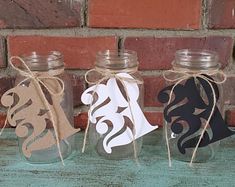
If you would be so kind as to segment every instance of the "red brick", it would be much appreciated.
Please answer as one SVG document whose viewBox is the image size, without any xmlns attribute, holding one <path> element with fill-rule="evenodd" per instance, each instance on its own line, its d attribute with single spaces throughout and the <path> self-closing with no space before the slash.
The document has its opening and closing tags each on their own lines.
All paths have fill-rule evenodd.
<svg viewBox="0 0 235 187">
<path fill-rule="evenodd" d="M 200 26 L 201 4 L 200 0 L 160 0 L 100 0 L 90 0 L 88 5 L 89 9 L 88 10 L 89 21 L 88 25 L 91 27 L 101 27 L 124 28 L 158 28 L 173 29 L 171 28 L 180 29 L 198 29 Z"/>
<path fill-rule="evenodd" d="M 80 14 L 81 4 L 77 1 L 73 1 L 73 3 L 68 3 L 71 1 L 59 1 L 55 0 L 47 1 L 46 0 L 40 1 L 16 0 L 13 1 L 5 0 L 0 2 L 0 28 L 48 28 L 69 27 L 80 26 L 81 20 L 80 22 L 81 12 Z"/>
<path fill-rule="evenodd" d="M 226 113 L 226 120 L 229 126 L 234 126 L 235 128 L 235 110 L 227 110 Z"/>
<path fill-rule="evenodd" d="M 157 99 L 158 94 L 160 90 L 164 87 L 165 83 L 164 79 L 162 77 L 158 77 L 150 76 L 148 77 L 144 77 L 144 87 L 145 91 L 144 98 L 144 106 L 147 107 L 155 107 L 162 106 L 162 105 Z"/>
<path fill-rule="evenodd" d="M 167 69 L 171 68 L 171 62 L 173 61 L 176 50 L 187 48 L 192 49 L 207 49 L 216 51 L 219 55 L 220 61 L 224 67 L 229 63 L 232 52 L 233 44 L 233 40 L 231 37 L 215 36 L 209 36 L 207 37 L 200 37 L 196 38 L 192 37 L 178 37 L 180 38 L 174 37 L 163 38 L 145 37 L 129 37 L 125 39 L 124 44 L 124 48 L 137 51 L 138 56 L 140 64 L 140 69 L 144 70 L 163 69 Z"/>
<path fill-rule="evenodd" d="M 6 66 L 5 59 L 5 43 L 4 38 L 0 36 L 0 68 L 4 68 Z"/>
<path fill-rule="evenodd" d="M 233 0 L 210 0 L 208 4 L 209 14 L 209 28 L 219 29 L 224 28 L 235 28 L 235 1 Z"/>
<path fill-rule="evenodd" d="M 69 74 L 70 78 L 73 88 L 73 99 L 74 107 L 76 107 L 82 104 L 81 100 L 81 96 L 83 92 L 84 90 L 85 92 L 86 86 L 86 82 L 85 84 L 84 76 L 80 76 L 73 74 Z"/>
<path fill-rule="evenodd" d="M 95 56 L 98 51 L 108 49 L 117 49 L 117 44 L 116 37 L 93 37 L 89 38 L 71 37 L 55 37 L 33 36 L 8 36 L 9 47 L 9 51 L 10 55 L 21 55 L 25 53 L 29 53 L 33 51 L 40 53 L 47 53 L 48 51 L 55 50 L 60 51 L 64 55 L 64 59 L 66 68 L 71 69 L 88 69 L 92 67 L 95 61 Z"/>
<path fill-rule="evenodd" d="M 235 105 L 235 87 L 234 85 L 235 81 L 235 77 L 231 77 L 231 75 L 229 74 L 226 81 L 223 85 L 224 102 L 225 104 L 230 105 Z M 235 75 L 234 73 L 233 76 Z"/>
<path fill-rule="evenodd" d="M 163 113 L 159 111 L 147 111 L 143 113 L 145 114 L 145 115 L 150 124 L 154 125 L 158 125 L 160 127 L 164 126 L 163 125 Z"/>
<path fill-rule="evenodd" d="M 81 113 L 75 116 L 74 117 L 74 124 L 75 128 L 79 128 L 83 130 L 86 129 L 87 124 L 88 120 L 88 116 L 86 112 L 82 113 Z"/>
<path fill-rule="evenodd" d="M 0 78 L 0 99 L 4 93 L 8 90 L 12 88 L 14 86 L 14 82 L 15 78 L 11 77 L 4 77 Z M 0 101 L 0 106 L 2 106 L 1 103 Z"/>
<path fill-rule="evenodd" d="M 4 126 L 6 118 L 6 114 L 4 113 L 0 113 L 0 128 L 2 128 Z M 9 128 L 10 126 L 11 125 L 7 124 L 6 128 Z"/>
</svg>

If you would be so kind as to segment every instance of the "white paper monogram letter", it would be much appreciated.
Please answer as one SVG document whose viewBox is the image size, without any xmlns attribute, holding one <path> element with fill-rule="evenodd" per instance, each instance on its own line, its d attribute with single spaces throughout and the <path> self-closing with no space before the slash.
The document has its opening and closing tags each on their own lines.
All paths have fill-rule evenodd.
<svg viewBox="0 0 235 187">
<path fill-rule="evenodd" d="M 148 122 L 143 113 L 138 103 L 139 93 L 139 89 L 137 84 L 132 76 L 126 73 L 119 73 L 115 75 L 121 78 L 125 87 L 125 90 L 122 85 L 117 83 L 121 81 L 114 77 L 107 80 L 107 82 L 92 86 L 83 93 L 81 98 L 83 103 L 90 106 L 90 112 L 89 119 L 91 125 L 96 125 L 96 131 L 100 134 L 105 136 L 103 140 L 103 146 L 104 150 L 108 153 L 112 153 L 112 148 L 118 146 L 125 145 L 130 143 L 134 140 L 158 128 L 158 126 L 153 126 Z M 136 133 L 133 138 L 133 127 Z M 132 80 L 134 81 L 128 81 L 124 79 Z M 129 103 L 127 98 L 127 97 L 129 97 Z"/>
</svg>

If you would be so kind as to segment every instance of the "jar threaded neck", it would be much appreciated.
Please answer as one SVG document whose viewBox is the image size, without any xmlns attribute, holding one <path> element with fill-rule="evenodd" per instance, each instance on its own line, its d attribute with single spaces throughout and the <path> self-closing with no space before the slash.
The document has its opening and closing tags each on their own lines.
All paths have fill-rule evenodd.
<svg viewBox="0 0 235 187">
<path fill-rule="evenodd" d="M 184 49 L 176 51 L 175 55 L 175 59 L 172 64 L 173 64 L 173 68 L 174 67 L 182 68 L 203 70 L 208 69 L 217 69 L 220 67 L 220 63 L 218 61 L 218 55 L 216 52 L 208 50 L 197 50 L 187 49 Z"/>
<path fill-rule="evenodd" d="M 115 50 L 105 50 L 103 51 L 99 51 L 96 56 L 96 62 L 95 66 L 99 68 L 103 68 L 115 70 L 137 67 L 138 65 L 138 61 L 137 54 L 135 51 L 127 50 L 123 50 L 119 51 Z"/>
<path fill-rule="evenodd" d="M 38 53 L 34 51 L 28 54 L 24 54 L 21 56 L 28 66 L 32 71 L 44 71 L 56 69 L 63 68 L 64 66 L 63 60 L 63 56 L 60 52 L 56 51 L 51 51 L 47 53 L 43 54 L 44 53 Z"/>
</svg>

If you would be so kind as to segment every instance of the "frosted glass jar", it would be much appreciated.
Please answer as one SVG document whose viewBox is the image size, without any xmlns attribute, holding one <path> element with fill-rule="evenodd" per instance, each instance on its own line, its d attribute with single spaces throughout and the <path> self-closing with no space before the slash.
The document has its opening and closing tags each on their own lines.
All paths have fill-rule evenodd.
<svg viewBox="0 0 235 187">
<path fill-rule="evenodd" d="M 69 78 L 67 74 L 64 70 L 63 56 L 60 52 L 56 51 L 52 51 L 46 54 L 38 54 L 37 52 L 33 52 L 29 54 L 24 55 L 21 57 L 25 62 L 32 72 L 40 75 L 46 73 L 47 73 L 51 76 L 55 76 L 61 79 L 64 83 L 64 91 L 60 105 L 64 113 L 73 128 L 73 97 L 72 86 Z M 58 148 L 56 144 L 48 148 L 35 151 L 33 151 L 31 156 L 28 159 L 22 152 L 22 147 L 25 140 L 30 136 L 33 131 L 31 124 L 27 125 L 29 132 L 28 136 L 22 138 L 18 138 L 19 142 L 19 147 L 22 155 L 28 162 L 38 164 L 43 164 L 56 162 L 61 160 L 59 155 Z M 63 159 L 67 157 L 74 151 L 75 145 L 74 136 L 71 136 L 66 139 L 60 141 L 60 147 Z M 54 129 L 51 123 L 47 121 L 46 124 L 46 130 L 51 130 L 54 134 Z M 20 82 L 26 78 L 18 74 L 16 78 L 16 86 Z M 51 104 L 51 100 L 48 92 L 43 87 L 43 91 L 49 103 Z M 23 85 L 27 86 L 28 81 L 24 81 Z M 43 132 L 40 136 L 44 136 Z"/>
<path fill-rule="evenodd" d="M 97 53 L 96 57 L 95 68 L 102 72 L 107 72 L 116 74 L 121 73 L 127 73 L 132 76 L 136 80 L 140 80 L 138 81 L 142 83 L 138 83 L 139 93 L 138 103 L 140 107 L 143 107 L 143 99 L 144 95 L 143 88 L 143 80 L 138 70 L 138 63 L 137 56 L 136 52 L 127 50 L 121 51 L 106 50 Z M 132 142 L 126 145 L 117 146 L 112 148 L 112 153 L 108 153 L 104 150 L 103 143 L 106 134 L 100 135 L 96 130 L 96 124 L 90 124 L 88 135 L 89 135 L 89 142 L 97 154 L 107 159 L 118 159 L 133 158 L 134 154 L 134 147 Z M 102 79 L 104 77 L 99 73 L 94 73 L 89 74 L 89 80 L 93 80 L 95 82 Z M 136 150 L 137 156 L 141 150 L 142 144 L 142 138 L 140 136 L 135 142 L 136 146 Z M 108 124 L 108 132 L 112 131 L 112 123 L 110 122 L 106 124 Z M 128 119 L 125 125 L 133 125 L 131 121 Z M 121 84 L 119 84 L 120 89 L 124 94 L 124 90 Z M 117 132 L 112 138 L 119 135 Z M 104 83 L 106 80 L 100 83 Z M 88 85 L 91 86 L 93 85 Z"/>
<path fill-rule="evenodd" d="M 200 137 L 201 133 L 205 126 L 211 110 L 212 103 L 208 97 L 213 98 L 211 94 L 206 93 L 205 86 L 211 93 L 211 88 L 207 82 L 199 77 L 190 77 L 180 82 L 178 86 L 174 88 L 174 91 L 178 92 L 178 96 L 173 96 L 171 103 L 175 102 L 173 105 L 167 104 L 164 111 L 169 116 L 171 112 L 171 117 L 167 116 L 168 120 L 165 120 L 164 131 L 164 140 L 168 138 L 171 157 L 174 159 L 190 162 L 195 148 L 195 142 L 199 142 L 194 138 Z M 189 73 L 196 73 L 208 76 L 206 75 L 211 72 L 219 70 L 220 66 L 217 53 L 209 50 L 196 50 L 184 49 L 176 52 L 175 59 L 172 64 L 175 72 L 179 71 Z M 197 150 L 194 162 L 206 162 L 214 157 L 220 141 L 216 141 L 205 146 L 199 146 Z M 217 99 L 215 111 L 219 111 L 223 116 L 223 94 L 221 84 L 213 84 Z M 209 136 L 209 140 L 212 140 L 214 134 L 210 125 L 208 125 L 206 132 Z M 172 78 L 169 74 L 168 77 L 174 79 L 173 76 L 183 76 L 186 74 L 178 73 L 172 73 Z M 210 77 L 215 80 L 220 79 L 219 74 L 216 73 Z M 175 84 L 169 81 L 166 85 L 170 86 Z M 208 109 L 201 107 L 204 106 L 210 106 Z M 203 114 L 206 110 L 208 110 L 207 114 Z M 198 103 L 193 102 L 194 98 Z M 215 119 L 211 119 L 210 123 L 214 120 Z"/>
</svg>

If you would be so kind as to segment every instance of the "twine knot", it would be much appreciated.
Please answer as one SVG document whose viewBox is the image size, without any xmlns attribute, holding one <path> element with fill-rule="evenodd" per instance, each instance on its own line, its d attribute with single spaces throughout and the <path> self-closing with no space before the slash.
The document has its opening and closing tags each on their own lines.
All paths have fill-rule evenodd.
<svg viewBox="0 0 235 187">
<path fill-rule="evenodd" d="M 55 70 L 54 74 L 50 75 L 47 71 L 47 73 L 43 72 L 33 72 L 26 63 L 23 59 L 17 56 L 12 56 L 10 59 L 9 63 L 13 69 L 20 73 L 21 76 L 27 77 L 19 83 L 18 82 L 17 86 L 30 79 L 34 82 L 35 86 L 39 93 L 39 98 L 40 96 L 45 106 L 46 110 L 48 110 L 50 119 L 51 119 L 52 125 L 54 129 L 55 133 L 55 138 L 60 158 L 63 165 L 65 165 L 64 162 L 63 157 L 61 152 L 59 136 L 57 125 L 55 123 L 55 117 L 51 110 L 50 109 L 49 104 L 47 100 L 44 92 L 42 86 L 52 95 L 50 96 L 60 96 L 63 94 L 64 90 L 64 84 L 63 80 L 57 77 L 53 76 L 53 75 L 58 75 L 64 71 L 65 70 L 61 69 L 58 71 Z M 55 89 L 55 91 L 46 85 L 43 81 L 44 80 L 53 80 L 58 82 L 61 87 L 59 91 Z M 24 68 L 25 69 L 21 69 L 13 64 L 13 60 L 19 60 L 22 64 Z M 3 127 L 0 133 L 0 136 L 7 124 L 7 118 Z"/>
<path fill-rule="evenodd" d="M 100 84 L 104 81 L 111 79 L 109 78 L 114 78 L 120 81 L 120 82 L 124 89 L 124 91 L 127 97 L 128 106 L 130 110 L 131 116 L 133 123 L 133 127 L 132 131 L 133 137 L 133 141 L 132 139 L 133 144 L 134 156 L 136 163 L 139 165 L 137 154 L 135 138 L 136 131 L 135 126 L 135 122 L 133 113 L 132 108 L 130 102 L 130 98 L 128 93 L 127 88 L 124 82 L 132 83 L 143 84 L 143 81 L 132 78 L 130 78 L 119 75 L 119 73 L 130 73 L 132 74 L 138 71 L 137 68 L 138 67 L 124 69 L 120 71 L 121 70 L 112 70 L 95 67 L 95 68 L 90 70 L 86 72 L 85 76 L 85 80 L 88 84 L 93 85 L 95 85 L 95 87 L 92 93 L 92 97 L 90 98 L 93 98 L 99 84 Z M 88 118 L 87 127 L 85 131 L 85 134 L 83 143 L 82 152 L 84 152 L 86 144 L 88 131 L 90 124 L 89 115 L 90 117 L 91 111 L 89 108 L 88 113 Z M 102 77 L 95 81 L 90 81 L 88 78 L 89 74 L 93 72 L 94 72 L 100 74 L 101 76 Z M 91 109 L 91 105 L 90 103 L 90 107 Z"/>
<path fill-rule="evenodd" d="M 227 78 L 226 74 L 222 71 L 218 69 L 208 70 L 198 70 L 190 71 L 186 69 L 180 68 L 173 68 L 175 69 L 165 71 L 163 74 L 164 79 L 167 81 L 171 82 L 175 82 L 175 83 L 171 89 L 169 96 L 168 104 L 171 102 L 174 90 L 177 85 L 186 80 L 193 77 L 194 79 L 199 78 L 200 78 L 206 81 L 210 87 L 212 92 L 213 98 L 213 105 L 211 111 L 211 112 L 201 133 L 198 141 L 192 155 L 191 160 L 189 165 L 192 166 L 194 160 L 196 155 L 197 150 L 206 130 L 209 124 L 215 109 L 216 103 L 216 96 L 214 88 L 212 84 L 212 83 L 219 84 L 223 84 L 227 79 Z M 171 167 L 171 156 L 167 131 L 167 128 L 165 128 L 165 134 L 167 147 L 168 153 L 169 166 Z M 212 76 L 219 76 L 223 78 L 220 80 L 215 80 L 209 77 Z M 172 77 L 173 76 L 169 77 L 168 76 L 173 74 L 177 75 L 176 76 L 176 78 Z"/>
</svg>

